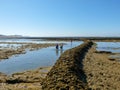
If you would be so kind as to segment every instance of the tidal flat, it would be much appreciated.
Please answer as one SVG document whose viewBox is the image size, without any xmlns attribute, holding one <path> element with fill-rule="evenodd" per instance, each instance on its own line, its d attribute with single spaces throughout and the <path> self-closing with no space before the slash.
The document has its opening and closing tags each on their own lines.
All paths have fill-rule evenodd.
<svg viewBox="0 0 120 90">
<path fill-rule="evenodd" d="M 15 43 L 11 43 L 7 42 L 9 43 L 5 42 L 6 43 L 2 42 L 2 45 L 7 44 L 7 46 L 6 47 L 2 46 L 1 45 L 0 52 L 0 60 L 2 60 L 7 59 L 13 55 L 20 54 L 25 54 L 26 52 L 26 50 L 33 51 L 33 50 L 37 50 L 42 48 L 51 47 L 49 46 L 54 46 L 57 44 L 49 44 L 45 43 L 47 44 L 43 44 L 29 43 L 17 43 L 13 42 Z M 20 44 L 22 45 L 18 47 L 12 46 L 13 47 L 8 46 L 11 44 L 17 44 L 15 45 Z"/>
<path fill-rule="evenodd" d="M 119 56 L 119 52 L 116 53 L 108 50 L 108 49 L 112 49 L 108 47 L 106 51 L 103 51 L 103 49 L 106 49 L 102 46 L 101 45 L 102 49 L 100 52 L 98 49 L 99 47 L 100 46 L 96 44 L 90 48 L 83 59 L 83 71 L 84 71 L 87 78 L 86 79 L 88 88 L 92 90 L 97 90 L 95 89 L 104 90 L 119 90 L 120 72 L 119 74 L 120 62 L 117 60 L 120 58 L 114 58 L 114 59 L 109 56 L 114 55 L 115 55 Z M 0 90 L 42 90 L 42 83 L 53 66 L 43 66 L 45 67 L 40 67 L 36 69 L 28 70 L 21 72 L 17 72 L 10 75 L 7 75 L 3 73 L 0 73 Z M 25 54 L 26 52 L 26 50 L 32 51 L 48 47 L 53 46 L 55 47 L 56 43 L 49 43 L 44 44 L 32 43 L 22 43 L 22 45 L 17 47 L 12 46 L 11 50 L 8 46 L 4 48 L 3 47 L 3 52 L 0 53 L 7 52 L 8 54 L 8 56 L 7 58 L 11 57 L 12 55 L 21 54 Z M 114 48 L 115 47 L 112 47 L 113 49 L 119 51 L 119 47 Z M 1 53 L 1 57 L 2 56 L 7 55 L 6 53 L 3 55 Z M 3 58 L 3 59 L 0 60 L 8 60 Z M 9 44 L 5 42 L 4 44 Z M 119 42 L 116 43 L 118 43 L 118 47 L 119 46 Z M 20 50 L 21 52 L 19 53 L 18 51 Z M 11 41 L 10 44 L 13 44 Z M 16 44 L 20 44 L 20 41 L 19 43 Z M 14 52 L 13 54 L 11 53 Z M 70 55 L 65 55 L 68 56 Z M 95 46 L 97 45 L 97 47 Z M 74 41 L 73 42 L 74 44 Z M 15 42 L 14 43 L 15 45 Z M 110 82 L 111 81 L 113 82 Z"/>
<path fill-rule="evenodd" d="M 35 70 L 31 70 L 22 72 L 15 73 L 10 75 L 3 74 L 5 73 L 0 73 L 0 90 L 21 90 L 25 89 L 29 90 L 29 89 L 31 90 L 33 87 L 33 90 L 37 90 L 41 88 L 40 82 L 41 82 L 44 77 L 45 77 L 47 72 L 52 68 L 50 67 L 42 67 Z M 7 60 L 11 57 L 15 55 L 18 55 L 27 53 L 29 51 L 35 51 L 40 49 L 49 47 L 54 46 L 58 43 L 36 43 L 28 42 L 30 43 L 22 42 L 0 42 L 0 60 Z"/>
<path fill-rule="evenodd" d="M 120 88 L 120 72 L 119 70 L 120 66 L 120 62 L 116 59 L 112 60 L 108 57 L 110 56 L 114 53 L 98 52 L 96 52 L 96 47 L 92 47 L 88 52 L 86 55 L 85 59 L 83 60 L 84 70 L 87 77 L 86 80 L 87 78 L 88 85 L 90 89 L 91 87 L 91 90 L 119 90 Z"/>
<path fill-rule="evenodd" d="M 0 81 L 1 79 L 0 84 L 0 90 L 41 90 L 41 83 L 47 74 L 50 70 L 52 66 L 48 67 L 43 67 L 33 70 L 26 71 L 22 72 L 15 73 L 9 76 L 6 75 L 2 73 L 0 73 Z"/>
</svg>

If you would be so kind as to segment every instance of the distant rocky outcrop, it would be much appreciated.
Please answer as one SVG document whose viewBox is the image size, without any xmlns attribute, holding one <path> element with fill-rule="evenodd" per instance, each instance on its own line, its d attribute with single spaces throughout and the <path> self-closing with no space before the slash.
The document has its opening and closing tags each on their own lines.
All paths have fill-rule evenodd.
<svg viewBox="0 0 120 90">
<path fill-rule="evenodd" d="M 89 42 L 91 41 L 87 42 L 86 42 L 79 46 L 69 50 L 65 51 L 60 57 L 50 71 L 47 75 L 45 79 L 43 80 L 42 87 L 43 90 L 87 90 L 89 89 L 86 81 L 86 75 L 84 74 L 82 60 L 83 60 L 85 55 L 88 50 L 93 44 L 93 42 Z"/>
</svg>

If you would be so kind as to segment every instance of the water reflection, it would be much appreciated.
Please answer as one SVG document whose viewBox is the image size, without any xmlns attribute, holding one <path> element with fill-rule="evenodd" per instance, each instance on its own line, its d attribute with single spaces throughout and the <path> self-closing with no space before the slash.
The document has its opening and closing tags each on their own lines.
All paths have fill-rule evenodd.
<svg viewBox="0 0 120 90">
<path fill-rule="evenodd" d="M 59 56 L 63 53 L 63 49 L 56 49 L 56 56 Z"/>
<path fill-rule="evenodd" d="M 72 40 L 71 42 L 71 49 L 72 47 Z"/>
<path fill-rule="evenodd" d="M 63 48 L 61 49 L 60 50 L 60 54 L 64 53 L 63 52 Z"/>
<path fill-rule="evenodd" d="M 59 50 L 57 48 L 56 50 L 56 56 L 60 55 L 59 54 Z"/>
<path fill-rule="evenodd" d="M 8 59 L 9 60 L 4 60 L 0 62 L 0 72 L 6 73 L 7 74 L 11 74 L 16 72 L 20 72 L 23 71 L 37 68 L 45 66 L 49 66 L 54 65 L 54 64 L 61 54 L 66 50 L 72 48 L 70 47 L 75 47 L 83 43 L 82 41 L 71 42 L 67 42 L 63 41 L 62 43 L 66 43 L 65 46 L 64 44 L 62 49 L 59 48 L 57 51 L 55 46 L 53 47 L 45 48 L 35 51 L 29 51 L 25 54 L 20 55 L 17 57 L 14 56 Z M 60 41 L 59 43 L 61 43 Z"/>
</svg>

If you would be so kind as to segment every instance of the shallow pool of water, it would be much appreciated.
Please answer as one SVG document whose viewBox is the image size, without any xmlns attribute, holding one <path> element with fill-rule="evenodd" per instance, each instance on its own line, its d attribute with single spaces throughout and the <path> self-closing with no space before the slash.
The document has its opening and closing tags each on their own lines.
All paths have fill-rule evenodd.
<svg viewBox="0 0 120 90">
<path fill-rule="evenodd" d="M 20 43 L 61 43 L 62 42 L 63 43 L 67 41 L 53 41 L 41 39 L 0 39 L 0 42 L 4 42 L 8 43 L 6 42 L 11 43 L 17 43 L 15 42 Z"/>
<path fill-rule="evenodd" d="M 14 48 L 12 49 L 17 48 L 18 48 L 22 46 L 22 44 L 0 44 L 0 47 L 1 49 L 6 48 Z"/>
<path fill-rule="evenodd" d="M 14 56 L 6 60 L 2 60 L 0 63 L 0 72 L 2 72 L 6 74 L 11 74 L 17 72 L 26 71 L 24 70 L 29 70 L 45 66 L 52 66 L 56 61 L 59 57 L 61 53 L 62 53 L 66 50 L 74 47 L 79 45 L 83 43 L 82 41 L 77 41 L 79 42 L 66 42 L 67 44 L 63 46 L 63 50 L 56 50 L 55 47 L 51 47 L 45 48 L 39 50 L 33 51 L 29 51 L 25 54 Z M 64 41 L 63 43 L 65 43 Z"/>
<path fill-rule="evenodd" d="M 119 60 L 120 60 L 120 42 L 96 42 L 97 44 L 97 50 L 100 51 L 109 51 L 113 53 L 118 53 L 115 55 L 110 55 L 109 58 L 113 58 Z"/>
<path fill-rule="evenodd" d="M 119 54 L 115 55 L 111 55 L 110 58 L 120 59 L 120 54 L 118 55 Z"/>
<path fill-rule="evenodd" d="M 96 42 L 97 44 L 97 50 L 100 51 L 111 51 L 113 53 L 120 53 L 120 42 Z"/>
<path fill-rule="evenodd" d="M 32 43 L 38 42 L 36 40 L 32 39 L 0 39 L 0 42 L 12 42 L 25 43 L 31 43 L 34 42 Z M 42 39 L 39 40 L 42 41 Z"/>
</svg>

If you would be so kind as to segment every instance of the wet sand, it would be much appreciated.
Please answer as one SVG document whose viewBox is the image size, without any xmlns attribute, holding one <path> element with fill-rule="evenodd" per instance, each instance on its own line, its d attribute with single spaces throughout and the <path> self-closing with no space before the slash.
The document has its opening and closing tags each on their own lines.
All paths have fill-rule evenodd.
<svg viewBox="0 0 120 90">
<path fill-rule="evenodd" d="M 27 71 L 23 72 L 15 73 L 10 76 L 8 76 L 2 73 L 0 73 L 0 90 L 40 90 L 41 86 L 40 82 L 41 82 L 44 77 L 45 77 L 47 73 L 51 68 L 52 67 L 44 67 L 34 70 Z M 26 49 L 30 51 L 37 50 L 42 48 L 51 47 L 49 46 L 53 46 L 57 45 L 55 43 L 53 44 L 41 44 L 29 43 L 25 43 L 9 42 L 11 43 L 7 42 L 1 42 L 1 44 L 21 44 L 21 47 L 17 48 L 14 48 L 14 49 L 10 47 L 2 48 L 1 46 L 0 53 L 0 60 L 5 60 L 14 55 L 19 54 L 24 54 L 26 53 Z"/>
<path fill-rule="evenodd" d="M 43 82 L 46 80 L 43 78 L 47 78 L 45 77 L 48 71 L 50 71 L 51 68 L 49 67 L 43 67 L 45 68 L 40 68 L 36 70 L 28 71 L 21 73 L 17 73 L 13 74 L 10 76 L 5 76 L 4 82 L 3 83 L 2 81 L 0 85 L 2 90 L 11 90 L 9 89 L 16 90 L 40 90 L 43 86 Z M 70 59 L 70 62 L 74 65 L 72 66 L 68 64 L 66 67 L 66 64 L 62 70 L 66 72 L 61 72 L 61 74 L 59 75 L 63 75 L 66 73 L 68 73 L 68 76 L 71 75 L 72 75 L 72 76 L 68 77 L 66 75 L 65 75 L 67 80 L 68 81 L 70 82 L 71 78 L 72 77 L 72 79 L 75 79 L 75 81 L 74 80 L 68 85 L 73 84 L 74 84 L 74 85 L 73 87 L 70 88 L 76 88 L 74 86 L 77 86 L 81 88 L 83 88 L 83 85 L 85 89 L 86 86 L 84 85 L 86 84 L 82 85 L 83 84 L 80 77 L 79 77 L 74 74 L 74 71 L 75 70 L 70 67 L 73 67 L 75 65 L 76 68 L 77 66 L 75 73 L 77 73 L 80 69 L 82 67 L 78 67 L 80 66 L 73 63 L 74 62 L 73 58 L 72 60 Z M 83 43 L 83 45 L 79 47 L 81 49 L 80 52 L 78 48 L 73 49 L 72 48 L 73 53 L 71 53 L 72 55 L 75 51 L 79 57 L 79 54 L 81 51 L 84 52 L 85 52 L 88 47 L 86 47 L 91 45 L 90 43 L 90 45 L 86 43 L 85 46 Z M 67 56 L 69 56 L 69 49 L 67 54 L 66 52 L 67 55 L 65 55 L 63 54 L 62 56 L 69 59 L 70 58 L 72 58 Z M 54 78 L 55 74 L 54 72 L 53 75 L 52 73 L 53 77 L 49 77 L 53 79 L 53 81 L 57 80 Z M 64 70 L 64 68 L 69 68 L 71 68 L 71 69 L 71 70 L 70 72 L 68 69 Z M 56 73 L 57 71 L 57 66 L 56 69 L 54 67 Z M 75 85 L 78 82 L 79 82 L 81 83 L 79 85 L 79 83 L 77 85 Z M 71 74 L 71 72 L 72 70 L 73 70 L 73 73 Z M 62 78 L 57 78 L 59 79 L 58 81 Z M 80 76 L 82 75 L 82 74 L 81 72 Z M 67 64 L 66 62 L 63 63 Z M 61 71 L 59 68 L 58 72 L 59 70 Z M 76 79 L 80 78 L 79 79 L 79 80 Z M 79 53 L 78 52 L 76 51 L 79 51 Z M 61 89 L 63 88 L 62 86 Z M 80 71 L 82 72 L 82 70 Z M 49 83 L 48 81 L 47 83 Z M 75 84 L 74 82 L 75 82 L 76 82 Z M 41 85 L 42 83 L 42 87 Z M 62 57 L 61 58 L 62 60 Z"/>
<path fill-rule="evenodd" d="M 96 53 L 96 50 L 95 45 L 94 47 L 90 49 L 85 58 L 83 61 L 85 62 L 83 62 L 84 66 L 84 70 L 87 77 L 88 86 L 93 90 L 120 90 L 120 69 L 119 71 L 120 67 L 120 62 L 119 62 L 115 60 L 110 60 L 109 56 L 112 54 L 108 53 Z"/>
<path fill-rule="evenodd" d="M 2 80 L 0 83 L 0 90 L 41 90 L 41 83 L 47 74 L 48 72 L 51 68 L 52 67 L 43 67 L 39 68 L 35 70 L 31 70 L 23 72 L 15 73 L 10 76 L 7 76 L 1 73 L 0 76 L 0 80 Z"/>
<path fill-rule="evenodd" d="M 120 61 L 119 63 L 116 59 L 112 60 L 108 57 L 111 55 L 113 55 L 112 53 L 98 52 L 96 52 L 96 48 L 94 45 L 87 53 L 83 61 L 83 65 L 84 65 L 83 69 L 87 77 L 86 79 L 88 86 L 90 90 L 119 90 L 120 88 Z M 42 68 L 41 68 L 34 70 L 27 71 L 13 74 L 10 76 L 8 76 L 4 74 L 0 73 L 0 90 L 42 90 L 41 81 L 42 83 L 47 74 L 51 69 L 51 67 L 44 67 Z"/>
</svg>

